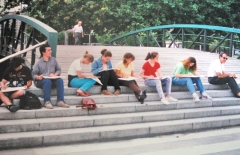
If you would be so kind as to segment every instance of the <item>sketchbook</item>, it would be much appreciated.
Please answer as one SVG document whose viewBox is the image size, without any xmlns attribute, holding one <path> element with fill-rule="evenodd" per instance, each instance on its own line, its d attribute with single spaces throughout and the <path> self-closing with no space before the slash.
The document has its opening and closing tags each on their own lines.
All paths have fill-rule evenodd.
<svg viewBox="0 0 240 155">
<path fill-rule="evenodd" d="M 3 90 L 3 89 L 0 90 L 3 92 L 8 92 L 15 91 L 19 90 L 26 89 L 23 85 L 22 87 L 8 87 L 8 88 Z"/>
<path fill-rule="evenodd" d="M 112 70 L 115 70 L 115 68 L 109 68 L 111 69 L 102 70 L 98 71 L 100 72 Z"/>
<path fill-rule="evenodd" d="M 91 78 L 100 84 L 103 85 L 100 80 L 99 81 L 100 76 L 94 76 L 92 77 L 84 77 L 87 78 Z"/>
<path fill-rule="evenodd" d="M 127 78 L 119 78 L 117 79 L 122 80 L 129 81 L 138 79 L 140 78 L 135 77 L 131 77 L 131 76 Z"/>
</svg>

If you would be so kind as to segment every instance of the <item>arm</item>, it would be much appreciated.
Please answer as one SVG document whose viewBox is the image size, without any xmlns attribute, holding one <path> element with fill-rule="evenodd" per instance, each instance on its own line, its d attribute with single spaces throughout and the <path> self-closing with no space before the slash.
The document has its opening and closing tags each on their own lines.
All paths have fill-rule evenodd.
<svg viewBox="0 0 240 155">
<path fill-rule="evenodd" d="M 96 60 L 92 63 L 92 67 L 91 72 L 95 75 L 98 73 L 100 73 L 98 72 L 102 70 L 102 66 L 99 66 L 97 60 Z"/>
<path fill-rule="evenodd" d="M 33 68 L 32 72 L 32 76 L 33 80 L 42 80 L 43 79 L 43 75 L 39 75 L 38 72 L 39 74 L 39 70 L 38 63 L 36 63 Z"/>
<path fill-rule="evenodd" d="M 26 90 L 28 90 L 32 84 L 32 80 L 27 81 L 27 84 L 25 86 Z"/>
<path fill-rule="evenodd" d="M 8 86 L 6 85 L 7 81 L 8 80 L 2 79 L 1 83 L 1 87 L 4 91 Z"/>
<path fill-rule="evenodd" d="M 79 70 L 77 71 L 76 71 L 78 78 L 84 78 L 89 77 L 93 77 L 93 74 L 91 73 L 81 73 L 81 71 Z"/>
<path fill-rule="evenodd" d="M 222 72 L 224 73 L 216 72 L 216 73 L 218 77 L 219 78 L 223 78 L 230 77 L 237 78 L 236 74 L 232 73 L 228 73 L 224 71 Z"/>
<path fill-rule="evenodd" d="M 55 68 L 55 72 L 54 73 L 50 73 L 49 76 L 60 76 L 61 74 L 61 68 L 59 64 L 55 58 L 56 63 Z"/>
<path fill-rule="evenodd" d="M 157 68 L 157 71 L 158 77 L 162 78 L 162 75 L 160 67 L 158 70 Z"/>
</svg>

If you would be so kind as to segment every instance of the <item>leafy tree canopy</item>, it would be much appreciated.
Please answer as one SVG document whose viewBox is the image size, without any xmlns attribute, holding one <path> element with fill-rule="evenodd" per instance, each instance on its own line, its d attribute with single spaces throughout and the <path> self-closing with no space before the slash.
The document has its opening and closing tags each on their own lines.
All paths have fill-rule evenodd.
<svg viewBox="0 0 240 155">
<path fill-rule="evenodd" d="M 240 1 L 232 0 L 206 0 L 202 1 L 190 0 L 9 0 L 4 7 L 22 2 L 29 5 L 28 12 L 29 10 L 29 16 L 33 17 L 45 23 L 59 31 L 70 29 L 80 20 L 83 22 L 85 33 L 89 33 L 93 29 L 96 34 L 101 35 L 106 34 L 117 35 L 131 31 L 152 26 L 175 24 L 199 24 L 214 25 L 239 28 L 240 20 Z"/>
</svg>

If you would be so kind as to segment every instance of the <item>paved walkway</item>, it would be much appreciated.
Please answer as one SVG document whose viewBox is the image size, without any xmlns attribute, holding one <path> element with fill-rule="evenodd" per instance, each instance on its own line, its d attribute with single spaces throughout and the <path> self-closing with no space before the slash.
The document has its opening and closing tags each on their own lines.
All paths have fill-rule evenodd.
<svg viewBox="0 0 240 155">
<path fill-rule="evenodd" d="M 240 155 L 240 127 L 235 127 L 233 128 L 212 130 L 210 131 L 204 131 L 193 133 L 179 134 L 157 137 L 118 141 L 96 143 L 84 144 L 78 144 L 57 146 L 38 148 L 22 149 L 1 151 L 0 154 L 3 155 L 61 155 Z"/>
</svg>

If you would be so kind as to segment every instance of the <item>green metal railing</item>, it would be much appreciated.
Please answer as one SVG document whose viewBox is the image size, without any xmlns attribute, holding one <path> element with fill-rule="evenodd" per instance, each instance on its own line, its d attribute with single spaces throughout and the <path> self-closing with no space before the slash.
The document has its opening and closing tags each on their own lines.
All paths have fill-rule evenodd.
<svg viewBox="0 0 240 155">
<path fill-rule="evenodd" d="M 214 52 L 219 51 L 223 51 L 227 52 L 231 56 L 233 56 L 235 51 L 240 50 L 240 29 L 232 28 L 217 26 L 206 25 L 186 24 L 175 24 L 171 25 L 165 25 L 146 28 L 130 32 L 119 36 L 109 41 L 109 44 L 114 45 L 142 46 L 168 47 L 172 47 L 173 46 L 179 48 L 199 49 L 205 51 Z"/>
<path fill-rule="evenodd" d="M 45 24 L 31 17 L 26 16 L 22 15 L 7 15 L 0 19 L 1 30 L 0 53 L 2 55 L 3 55 L 7 56 L 9 52 L 10 49 L 8 48 L 11 44 L 11 50 L 14 51 L 18 49 L 18 45 L 20 45 L 20 50 L 22 50 L 29 47 L 31 43 L 33 45 L 34 45 L 40 42 L 36 40 L 37 36 L 36 37 L 36 32 L 38 32 L 38 35 L 43 35 L 46 37 L 42 40 L 48 40 L 48 44 L 51 46 L 52 50 L 52 54 L 55 58 L 56 56 L 57 45 L 58 37 L 58 32 L 52 28 Z M 31 33 L 26 33 L 28 31 Z"/>
</svg>

